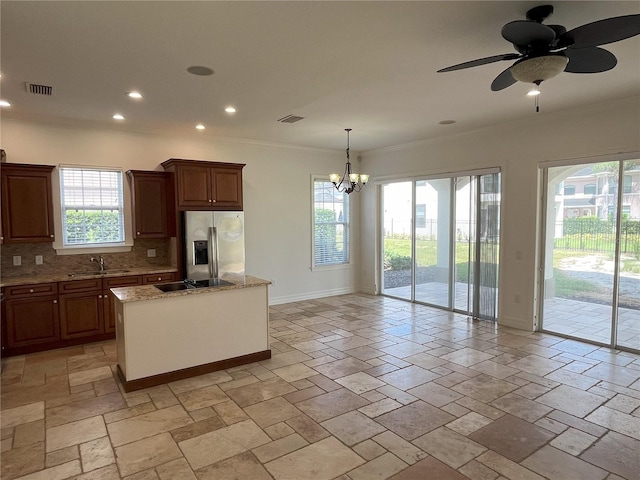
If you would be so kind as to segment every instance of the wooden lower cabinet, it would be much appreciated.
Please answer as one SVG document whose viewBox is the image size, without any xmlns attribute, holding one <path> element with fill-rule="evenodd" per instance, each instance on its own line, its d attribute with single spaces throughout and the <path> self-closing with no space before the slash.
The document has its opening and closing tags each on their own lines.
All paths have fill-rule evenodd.
<svg viewBox="0 0 640 480">
<path fill-rule="evenodd" d="M 6 337 L 3 342 L 3 348 L 12 348 L 34 346 L 54 342 L 60 340 L 59 321 L 58 295 L 33 298 L 7 299 L 4 303 L 4 318 L 6 333 Z"/>
<path fill-rule="evenodd" d="M 97 335 L 104 332 L 103 325 L 103 298 L 101 289 L 90 292 L 60 295 L 60 313 L 61 339 L 69 339 Z"/>
</svg>

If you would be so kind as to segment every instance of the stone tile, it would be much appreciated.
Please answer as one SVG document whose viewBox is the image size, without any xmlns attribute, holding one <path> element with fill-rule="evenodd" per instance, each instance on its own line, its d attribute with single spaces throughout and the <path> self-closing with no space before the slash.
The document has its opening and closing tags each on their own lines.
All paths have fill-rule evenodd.
<svg viewBox="0 0 640 480">
<path fill-rule="evenodd" d="M 444 463 L 455 469 L 460 467 L 484 452 L 486 448 L 458 433 L 445 427 L 441 427 L 415 439 L 412 443 Z"/>
<path fill-rule="evenodd" d="M 573 456 L 547 445 L 539 450 L 522 462 L 522 465 L 530 469 L 551 480 L 565 480 L 571 478 L 583 480 L 603 480 L 609 473 Z"/>
<path fill-rule="evenodd" d="M 269 474 L 256 458 L 249 452 L 245 452 L 230 458 L 221 461 L 198 471 L 198 480 L 205 480 L 236 479 L 241 480 L 273 480 Z"/>
<path fill-rule="evenodd" d="M 377 377 L 381 380 L 401 390 L 405 391 L 431 381 L 439 377 L 439 375 L 430 371 L 414 365 Z"/>
<path fill-rule="evenodd" d="M 252 452 L 260 462 L 265 463 L 280 457 L 308 445 L 307 441 L 297 433 L 292 434 L 261 446 L 253 449 Z"/>
<path fill-rule="evenodd" d="M 215 405 L 229 400 L 229 397 L 216 385 L 211 385 L 206 387 L 198 389 L 186 391 L 177 395 L 177 398 L 187 411 L 192 411 Z"/>
<path fill-rule="evenodd" d="M 171 430 L 172 437 L 176 443 L 213 431 L 223 428 L 226 425 L 221 418 L 216 415 L 200 421 L 186 425 L 183 427 Z"/>
<path fill-rule="evenodd" d="M 29 423 L 37 420 L 41 420 L 45 418 L 45 402 L 40 401 L 13 408 L 10 408 L 2 410 L 2 428 L 5 429 L 13 427 L 20 424 Z"/>
<path fill-rule="evenodd" d="M 466 436 L 491 423 L 493 420 L 483 416 L 475 412 L 470 412 L 445 425 L 450 429 Z"/>
<path fill-rule="evenodd" d="M 495 356 L 470 348 L 463 348 L 442 356 L 439 358 L 467 367 L 489 360 Z"/>
<path fill-rule="evenodd" d="M 108 435 L 102 416 L 96 416 L 90 418 L 50 428 L 46 430 L 46 451 L 50 452 L 73 445 L 79 444 Z"/>
<path fill-rule="evenodd" d="M 428 456 L 426 453 L 396 434 L 390 431 L 386 431 L 372 438 L 373 440 L 409 465 L 411 465 Z"/>
<path fill-rule="evenodd" d="M 249 418 L 246 414 L 234 401 L 222 402 L 224 403 L 217 404 L 213 407 L 215 411 L 224 422 L 225 424 L 230 425 L 239 422 L 243 421 Z"/>
<path fill-rule="evenodd" d="M 17 448 L 26 445 L 30 445 L 36 443 L 45 441 L 45 424 L 44 420 L 38 420 L 33 422 L 21 424 L 16 426 L 14 431 L 13 448 Z"/>
<path fill-rule="evenodd" d="M 383 398 L 383 399 L 373 403 L 364 407 L 359 408 L 358 411 L 366 415 L 371 418 L 374 418 L 383 414 L 394 410 L 401 407 L 403 405 L 390 398 Z"/>
<path fill-rule="evenodd" d="M 364 463 L 364 460 L 333 437 L 330 437 L 279 458 L 266 464 L 266 468 L 275 480 L 299 480 L 303 479 L 326 480 L 331 480 L 338 476 L 350 471 Z"/>
<path fill-rule="evenodd" d="M 609 432 L 599 441 L 585 451 L 579 458 L 628 479 L 632 479 L 637 478 L 640 471 L 640 441 L 628 437 L 614 432 Z"/>
<path fill-rule="evenodd" d="M 73 387 L 74 386 L 93 382 L 98 381 L 104 379 L 112 378 L 113 376 L 110 366 L 104 366 L 98 368 L 87 370 L 80 371 L 75 373 L 70 373 L 68 377 L 69 379 L 69 385 Z"/>
<path fill-rule="evenodd" d="M 509 364 L 508 366 L 536 375 L 544 377 L 553 371 L 564 366 L 565 363 L 549 359 L 536 355 L 529 355 L 519 359 Z"/>
<path fill-rule="evenodd" d="M 487 403 L 518 388 L 517 385 L 483 374 L 477 376 L 451 387 L 455 391 L 462 394 L 480 401 L 480 402 Z"/>
<path fill-rule="evenodd" d="M 283 398 L 284 398 L 291 403 L 297 403 L 304 400 L 326 393 L 326 392 L 316 385 L 312 385 L 311 387 L 307 388 L 284 395 Z"/>
<path fill-rule="evenodd" d="M 78 400 L 61 406 L 46 409 L 46 413 L 47 427 L 51 427 L 68 423 L 78 420 L 119 410 L 126 408 L 127 405 L 121 394 L 118 392 L 101 396 Z"/>
<path fill-rule="evenodd" d="M 622 394 L 616 394 L 612 399 L 607 402 L 604 406 L 617 410 L 621 412 L 631 414 L 632 412 L 640 407 L 640 398 L 635 398 Z"/>
<path fill-rule="evenodd" d="M 571 386 L 562 385 L 539 397 L 536 401 L 548 406 L 565 412 L 575 416 L 583 418 L 602 404 L 606 402 L 606 398 L 587 392 Z"/>
<path fill-rule="evenodd" d="M 183 458 L 180 458 L 156 467 L 156 471 L 160 480 L 196 480 L 196 477 L 189 466 L 187 461 Z"/>
<path fill-rule="evenodd" d="M 499 475 L 498 473 L 479 462 L 474 460 L 473 460 L 468 463 L 459 469 L 459 472 L 463 474 L 467 477 L 472 480 L 495 480 Z"/>
<path fill-rule="evenodd" d="M 427 352 L 424 352 L 404 358 L 404 360 L 413 364 L 421 367 L 428 370 L 439 366 L 448 363 L 448 360 L 443 360 L 437 356 L 431 355 Z"/>
<path fill-rule="evenodd" d="M 424 479 L 453 480 L 469 480 L 465 476 L 433 457 L 428 457 L 407 468 L 399 473 L 389 478 L 389 480 L 409 480 Z"/>
<path fill-rule="evenodd" d="M 391 453 L 386 453 L 349 472 L 349 477 L 353 480 L 369 480 L 373 478 L 387 478 L 392 475 L 405 469 L 408 465 Z"/>
<path fill-rule="evenodd" d="M 328 419 L 359 408 L 370 403 L 359 396 L 346 389 L 343 388 L 329 393 L 305 400 L 296 404 L 297 408 L 316 421 L 321 422 Z"/>
<path fill-rule="evenodd" d="M 514 393 L 509 393 L 491 402 L 491 405 L 520 418 L 532 423 L 544 416 L 554 409 L 539 403 L 520 396 Z"/>
<path fill-rule="evenodd" d="M 463 395 L 439 384 L 434 382 L 429 382 L 411 389 L 406 392 L 425 401 L 436 407 L 441 407 L 462 397 Z"/>
<path fill-rule="evenodd" d="M 73 478 L 73 480 L 120 480 L 121 478 L 119 474 L 117 466 L 114 464 L 102 468 Z"/>
<path fill-rule="evenodd" d="M 226 394 L 241 407 L 244 407 L 296 391 L 296 388 L 292 386 L 287 382 L 281 378 L 277 377 L 226 391 Z"/>
<path fill-rule="evenodd" d="M 383 426 L 359 412 L 352 411 L 320 423 L 320 425 L 330 432 L 348 446 L 352 446 L 386 430 Z"/>
<path fill-rule="evenodd" d="M 491 450 L 489 450 L 478 457 L 477 460 L 491 469 L 501 474 L 500 480 L 501 480 L 503 475 L 506 479 L 528 480 L 545 480 L 544 478 L 537 474 L 506 458 Z"/>
<path fill-rule="evenodd" d="M 246 407 L 245 412 L 262 428 L 284 421 L 302 414 L 299 410 L 282 397 L 277 397 L 266 401 Z"/>
<path fill-rule="evenodd" d="M 390 385 L 386 385 L 377 389 L 378 392 L 404 405 L 406 405 L 415 402 L 418 398 L 404 391 Z"/>
<path fill-rule="evenodd" d="M 306 415 L 300 415 L 289 420 L 285 423 L 298 433 L 310 443 L 314 443 L 331 435 L 319 424 L 314 421 Z"/>
<path fill-rule="evenodd" d="M 82 462 L 82 471 L 86 472 L 100 468 L 115 462 L 114 452 L 113 451 L 108 437 L 103 437 L 80 445 L 80 454 Z"/>
<path fill-rule="evenodd" d="M 607 431 L 607 429 L 585 420 L 573 416 L 555 409 L 547 417 L 587 433 L 597 437 L 603 436 Z"/>
<path fill-rule="evenodd" d="M 403 438 L 410 441 L 418 437 L 455 419 L 453 416 L 433 406 L 419 400 L 413 403 L 377 417 L 376 421 Z"/>
<path fill-rule="evenodd" d="M 19 480 L 63 480 L 82 473 L 82 469 L 78 460 L 75 460 L 62 464 L 36 472 L 30 474 L 19 478 Z"/>
<path fill-rule="evenodd" d="M 482 445 L 515 462 L 520 462 L 549 441 L 554 438 L 554 434 L 546 430 L 511 415 L 506 415 L 477 430 L 467 437 Z"/>
<path fill-rule="evenodd" d="M 571 386 L 579 389 L 586 390 L 597 384 L 600 380 L 582 375 L 576 375 L 574 372 L 561 368 L 548 374 L 545 378 L 560 382 L 565 385 Z"/>
<path fill-rule="evenodd" d="M 272 441 L 252 420 L 246 420 L 197 437 L 192 438 L 179 443 L 180 448 L 184 454 L 192 469 L 196 470 L 233 456 Z"/>
<path fill-rule="evenodd" d="M 377 443 L 370 439 L 368 439 L 352 447 L 355 452 L 361 457 L 366 460 L 369 461 L 386 453 L 385 449 Z"/>
<path fill-rule="evenodd" d="M 265 432 L 271 439 L 276 440 L 292 434 L 295 431 L 290 426 L 283 422 L 281 422 L 264 428 L 263 429 Z"/>
<path fill-rule="evenodd" d="M 273 370 L 273 373 L 288 382 L 292 382 L 310 377 L 311 376 L 317 375 L 317 371 L 301 363 L 278 368 Z"/>
<path fill-rule="evenodd" d="M 624 367 L 603 362 L 584 372 L 584 375 L 615 384 L 627 387 L 638 380 L 640 377 L 640 371 L 636 370 L 632 370 Z"/>
<path fill-rule="evenodd" d="M 161 433 L 161 434 L 140 440 L 115 448 L 116 461 L 121 474 L 124 476 L 130 475 L 156 466 L 181 457 L 182 453 L 171 437 L 170 433 Z"/>
<path fill-rule="evenodd" d="M 603 406 L 594 411 L 593 413 L 586 417 L 586 420 L 601 426 L 631 437 L 640 440 L 640 418 Z"/>
<path fill-rule="evenodd" d="M 114 446 L 118 446 L 179 428 L 189 424 L 193 423 L 192 419 L 180 405 L 170 407 L 116 422 L 107 425 L 109 435 Z"/>
<path fill-rule="evenodd" d="M 371 365 L 365 362 L 349 356 L 348 358 L 342 359 L 314 367 L 315 370 L 330 379 L 334 379 L 340 378 L 359 372 L 370 369 Z"/>
<path fill-rule="evenodd" d="M 172 392 L 176 395 L 192 390 L 195 390 L 209 386 L 231 381 L 234 379 L 225 371 L 219 371 L 207 374 L 189 378 L 169 383 L 168 385 Z"/>
<path fill-rule="evenodd" d="M 152 402 L 148 402 L 142 404 L 131 407 L 126 408 L 112 412 L 103 414 L 103 418 L 107 424 L 122 420 L 140 415 L 151 412 L 156 410 L 156 408 Z"/>
<path fill-rule="evenodd" d="M 1 470 L 0 478 L 4 480 L 9 480 L 38 471 L 44 468 L 45 464 L 45 446 L 43 442 L 35 444 L 13 449 L 2 453 L 0 466 Z"/>
<path fill-rule="evenodd" d="M 479 363 L 474 364 L 469 367 L 473 370 L 501 379 L 505 379 L 513 375 L 517 374 L 520 370 L 507 365 L 502 364 L 491 360 L 487 360 Z"/>
<path fill-rule="evenodd" d="M 78 445 L 75 445 L 68 447 L 48 453 L 46 455 L 46 459 L 45 464 L 47 468 L 69 462 L 76 459 L 79 459 L 80 457 Z"/>
<path fill-rule="evenodd" d="M 550 442 L 550 445 L 558 449 L 575 456 L 579 455 L 596 441 L 597 441 L 597 437 L 573 428 L 569 428 L 563 432 Z"/>
<path fill-rule="evenodd" d="M 384 386 L 386 383 L 363 372 L 358 372 L 341 378 L 335 379 L 336 382 L 357 394 L 361 394 L 375 389 Z"/>
</svg>

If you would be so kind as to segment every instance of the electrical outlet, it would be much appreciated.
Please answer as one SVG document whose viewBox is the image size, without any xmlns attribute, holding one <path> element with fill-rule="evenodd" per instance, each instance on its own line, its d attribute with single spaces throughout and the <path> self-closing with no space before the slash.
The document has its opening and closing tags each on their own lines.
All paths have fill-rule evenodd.
<svg viewBox="0 0 640 480">
<path fill-rule="evenodd" d="M 518 303 L 517 304 L 521 303 L 521 296 L 518 294 L 517 293 L 514 297 L 514 303 Z"/>
<path fill-rule="evenodd" d="M 276 284 L 276 279 L 272 278 L 271 280 L 271 284 L 274 285 Z"/>
<path fill-rule="evenodd" d="M 15 256 L 13 256 L 13 266 L 21 266 L 21 256 L 17 255 Z"/>
<path fill-rule="evenodd" d="M 42 265 L 43 263 L 43 256 L 41 255 L 36 255 L 35 258 L 35 264 L 38 265 Z"/>
<path fill-rule="evenodd" d="M 147 249 L 147 257 L 156 257 L 156 249 Z"/>
</svg>

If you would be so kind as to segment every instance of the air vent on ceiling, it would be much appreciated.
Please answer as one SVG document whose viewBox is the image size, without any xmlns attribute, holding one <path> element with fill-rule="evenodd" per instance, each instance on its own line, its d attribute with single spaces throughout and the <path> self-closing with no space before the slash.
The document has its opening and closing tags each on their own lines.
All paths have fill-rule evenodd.
<svg viewBox="0 0 640 480">
<path fill-rule="evenodd" d="M 52 96 L 53 92 L 53 87 L 51 86 L 36 84 L 26 82 L 26 90 L 30 93 L 37 95 Z"/>
<path fill-rule="evenodd" d="M 297 116 L 293 115 L 288 115 L 279 119 L 278 118 L 278 122 L 287 123 L 295 123 L 299 121 L 304 119 L 304 117 Z"/>
</svg>

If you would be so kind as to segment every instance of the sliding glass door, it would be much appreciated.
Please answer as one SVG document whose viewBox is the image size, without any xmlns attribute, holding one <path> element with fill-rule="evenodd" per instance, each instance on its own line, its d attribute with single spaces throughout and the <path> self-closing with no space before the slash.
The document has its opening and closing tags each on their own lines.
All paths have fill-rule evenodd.
<svg viewBox="0 0 640 480">
<path fill-rule="evenodd" d="M 608 162 L 551 167 L 543 170 L 546 189 L 544 210 L 545 214 L 543 280 L 541 309 L 541 328 L 545 331 L 611 346 L 640 350 L 640 161 L 615 161 Z"/>
<path fill-rule="evenodd" d="M 470 175 L 388 183 L 382 186 L 381 210 L 383 219 L 382 246 L 383 269 L 381 290 L 383 294 L 465 313 L 475 317 L 495 320 L 497 316 L 497 288 L 500 203 L 500 175 L 497 171 L 479 175 Z"/>
</svg>

